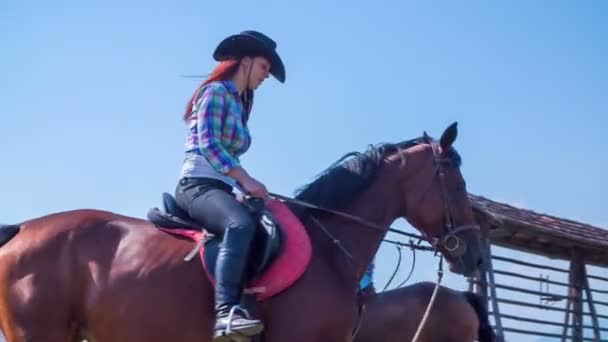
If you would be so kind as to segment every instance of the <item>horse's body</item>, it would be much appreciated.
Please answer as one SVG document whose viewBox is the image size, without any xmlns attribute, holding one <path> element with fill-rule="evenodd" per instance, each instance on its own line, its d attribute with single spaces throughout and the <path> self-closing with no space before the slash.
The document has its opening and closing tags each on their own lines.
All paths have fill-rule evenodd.
<svg viewBox="0 0 608 342">
<path fill-rule="evenodd" d="M 84 338 L 93 342 L 158 341 L 210 342 L 213 323 L 213 286 L 203 272 L 199 258 L 185 263 L 183 258 L 194 246 L 193 242 L 165 233 L 147 221 L 98 210 L 74 210 L 50 215 L 23 222 L 16 233 L 0 228 L 0 274 L 0 325 L 8 342 L 41 341 L 54 342 L 77 341 Z M 382 229 L 365 229 L 365 225 L 333 214 L 296 210 L 309 235 L 312 246 L 312 258 L 303 276 L 285 291 L 259 304 L 259 314 L 265 325 L 264 342 L 296 342 L 349 341 L 357 316 L 357 284 L 392 222 L 403 216 L 428 237 L 459 238 L 469 246 L 465 255 L 446 256 L 457 273 L 471 274 L 479 262 L 478 232 L 468 229 L 474 222 L 470 205 L 457 164 L 459 156 L 450 147 L 457 134 L 453 125 L 442 137 L 440 146 L 426 138 L 372 150 L 332 169 L 302 191 L 297 199 L 353 214 Z M 312 219 L 313 215 L 352 256 L 352 263 Z M 445 231 L 446 216 L 451 224 Z M 467 227 L 465 232 L 457 227 Z"/>
<path fill-rule="evenodd" d="M 192 242 L 176 238 L 153 227 L 148 222 L 101 211 L 72 211 L 58 214 L 24 223 L 18 239 L 0 250 L 0 282 L 11 286 L 3 289 L 0 315 L 3 329 L 8 341 L 78 341 L 84 338 L 94 341 L 210 341 L 213 320 L 204 317 L 213 317 L 213 288 L 202 270 L 199 257 L 188 263 L 182 259 L 193 247 Z M 355 318 L 354 293 L 334 280 L 319 258 L 313 258 L 308 270 L 300 281 L 290 288 L 288 298 L 268 301 L 261 306 L 262 319 L 277 327 L 288 326 L 291 320 L 304 320 L 316 325 L 312 334 L 294 329 L 294 336 L 288 336 L 293 341 L 319 341 L 326 337 L 333 341 L 345 340 L 347 331 Z M 309 299 L 313 296 L 326 302 L 336 301 L 334 309 L 319 312 L 317 304 Z M 280 341 L 285 335 L 271 327 L 266 330 L 265 338 L 270 341 Z M 331 335 L 331 326 L 343 326 L 344 335 Z M 313 274 L 326 280 L 330 285 L 310 280 Z M 331 310 L 353 314 L 340 317 L 332 314 Z M 44 244 L 36 244 L 36 241 L 50 241 Z M 289 315 L 275 315 L 281 312 L 289 312 Z M 15 253 L 19 250 L 28 250 L 23 253 Z"/>
<path fill-rule="evenodd" d="M 425 282 L 374 294 L 366 302 L 361 326 L 354 342 L 411 342 L 415 335 L 421 323 L 436 285 L 435 283 Z M 417 342 L 494 342 L 493 332 L 489 324 L 487 313 L 480 299 L 474 293 L 457 291 L 446 287 L 440 286 L 430 312 Z"/>
</svg>

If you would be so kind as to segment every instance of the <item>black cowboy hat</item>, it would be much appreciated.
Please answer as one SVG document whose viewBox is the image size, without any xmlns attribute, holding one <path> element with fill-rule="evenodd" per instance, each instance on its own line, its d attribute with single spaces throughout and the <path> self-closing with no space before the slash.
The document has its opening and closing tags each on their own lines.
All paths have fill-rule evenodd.
<svg viewBox="0 0 608 342">
<path fill-rule="evenodd" d="M 285 67 L 280 57 L 276 51 L 276 42 L 262 33 L 252 30 L 247 30 L 238 34 L 232 35 L 222 40 L 213 53 L 213 58 L 217 61 L 221 61 L 233 58 L 239 58 L 247 56 L 262 56 L 267 58 L 271 64 L 270 74 L 274 76 L 281 83 L 285 82 Z"/>
</svg>

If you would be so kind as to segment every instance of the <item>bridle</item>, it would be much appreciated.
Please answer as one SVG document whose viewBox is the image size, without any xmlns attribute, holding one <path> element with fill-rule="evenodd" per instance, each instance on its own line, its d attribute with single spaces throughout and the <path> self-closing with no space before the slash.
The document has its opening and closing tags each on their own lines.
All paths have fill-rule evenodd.
<svg viewBox="0 0 608 342">
<path fill-rule="evenodd" d="M 467 247 L 466 241 L 457 235 L 460 233 L 469 230 L 480 230 L 480 226 L 476 224 L 471 224 L 456 226 L 452 212 L 452 209 L 447 191 L 445 176 L 445 171 L 442 165 L 443 159 L 436 143 L 431 142 L 434 160 L 435 170 L 434 174 L 439 177 L 441 191 L 444 208 L 444 233 L 436 239 L 432 245 L 436 247 L 442 246 L 452 257 L 460 259 L 466 253 Z"/>
</svg>

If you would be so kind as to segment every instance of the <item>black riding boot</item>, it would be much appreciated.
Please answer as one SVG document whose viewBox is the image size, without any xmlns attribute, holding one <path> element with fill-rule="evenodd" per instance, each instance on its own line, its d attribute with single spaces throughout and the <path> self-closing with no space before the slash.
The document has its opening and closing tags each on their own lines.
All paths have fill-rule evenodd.
<svg viewBox="0 0 608 342">
<path fill-rule="evenodd" d="M 264 329 L 261 320 L 251 319 L 247 311 L 239 305 L 243 289 L 245 274 L 250 247 L 254 234 L 254 227 L 235 227 L 226 229 L 222 245 L 219 251 L 215 272 L 216 282 L 216 295 L 215 299 L 216 321 L 214 331 L 214 342 L 220 342 L 237 340 L 239 335 L 252 336 L 256 335 Z"/>
</svg>

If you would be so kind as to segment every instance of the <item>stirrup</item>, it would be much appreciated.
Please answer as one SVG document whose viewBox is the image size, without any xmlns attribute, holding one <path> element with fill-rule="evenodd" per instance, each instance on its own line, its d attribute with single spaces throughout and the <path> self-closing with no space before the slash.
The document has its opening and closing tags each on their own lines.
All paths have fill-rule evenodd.
<svg viewBox="0 0 608 342">
<path fill-rule="evenodd" d="M 230 310 L 227 319 L 228 321 L 225 330 L 225 334 L 229 335 L 233 333 L 232 328 L 232 324 L 234 313 L 237 309 L 245 315 L 243 316 L 247 319 L 251 319 L 251 317 L 248 311 L 241 306 L 239 305 L 234 305 Z"/>
<path fill-rule="evenodd" d="M 214 330 L 214 341 L 229 342 L 251 342 L 252 337 L 264 330 L 263 323 L 257 319 L 255 323 L 249 322 L 243 322 L 244 324 L 240 326 L 238 330 L 233 330 L 233 321 L 235 314 L 238 310 L 242 313 L 242 317 L 239 317 L 239 320 L 255 320 L 250 316 L 249 312 L 239 305 L 236 305 L 231 307 L 227 315 L 220 318 L 223 320 L 228 320 L 228 322 L 224 322 L 221 329 L 217 329 L 217 324 Z"/>
</svg>

